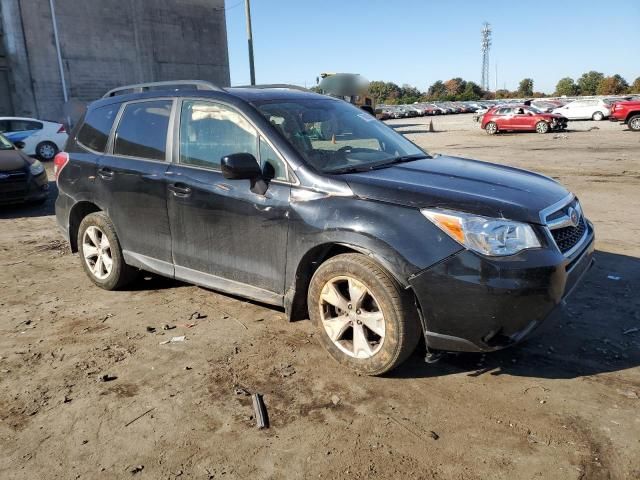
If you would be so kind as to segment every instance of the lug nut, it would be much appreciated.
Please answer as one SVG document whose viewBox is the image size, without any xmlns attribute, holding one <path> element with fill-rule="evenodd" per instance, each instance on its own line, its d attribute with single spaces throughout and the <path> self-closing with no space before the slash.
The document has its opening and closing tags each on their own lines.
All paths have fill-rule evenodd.
<svg viewBox="0 0 640 480">
<path fill-rule="evenodd" d="M 359 309 L 357 309 L 356 312 L 356 314 L 360 315 L 361 314 L 361 310 Z"/>
<path fill-rule="evenodd" d="M 351 309 L 353 308 L 352 304 L 348 304 L 348 309 L 352 310 Z"/>
</svg>

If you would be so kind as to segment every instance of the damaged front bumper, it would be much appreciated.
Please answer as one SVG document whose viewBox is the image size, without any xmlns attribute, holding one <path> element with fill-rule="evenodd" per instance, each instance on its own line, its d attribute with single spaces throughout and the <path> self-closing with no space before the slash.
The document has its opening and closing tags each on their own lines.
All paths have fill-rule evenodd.
<svg viewBox="0 0 640 480">
<path fill-rule="evenodd" d="M 593 228 L 589 224 L 589 230 L 580 248 L 568 258 L 555 249 L 528 250 L 509 258 L 483 257 L 467 250 L 462 251 L 412 277 L 409 281 L 418 301 L 422 314 L 428 350 L 463 352 L 482 352 L 498 350 L 520 342 L 544 322 L 554 310 L 573 289 L 593 264 L 594 240 Z"/>
</svg>

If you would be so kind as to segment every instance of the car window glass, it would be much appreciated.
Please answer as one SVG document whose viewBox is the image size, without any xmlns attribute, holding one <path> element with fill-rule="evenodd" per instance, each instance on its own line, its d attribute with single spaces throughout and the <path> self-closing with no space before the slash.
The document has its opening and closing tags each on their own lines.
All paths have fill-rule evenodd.
<svg viewBox="0 0 640 480">
<path fill-rule="evenodd" d="M 126 106 L 116 132 L 114 147 L 114 154 L 154 160 L 166 160 L 166 147 L 167 133 L 172 103 L 171 99 L 154 101 L 133 103 Z"/>
<path fill-rule="evenodd" d="M 286 165 L 269 144 L 261 137 L 260 140 L 260 161 L 263 174 L 266 178 L 270 179 L 287 180 L 287 170 Z"/>
<path fill-rule="evenodd" d="M 11 120 L 10 125 L 10 131 L 15 132 L 22 131 L 26 131 L 37 130 L 42 128 L 42 123 L 25 120 Z"/>
<path fill-rule="evenodd" d="M 249 153 L 258 159 L 258 140 L 257 132 L 243 116 L 234 110 L 221 104 L 194 100 L 183 102 L 180 124 L 180 164 L 191 165 L 219 169 L 221 158 L 228 155 L 238 153 Z"/>
<path fill-rule="evenodd" d="M 83 124 L 77 136 L 77 141 L 81 144 L 95 151 L 104 152 L 113 123 L 120 108 L 120 103 L 97 108 L 88 112 L 86 116 Z"/>
</svg>

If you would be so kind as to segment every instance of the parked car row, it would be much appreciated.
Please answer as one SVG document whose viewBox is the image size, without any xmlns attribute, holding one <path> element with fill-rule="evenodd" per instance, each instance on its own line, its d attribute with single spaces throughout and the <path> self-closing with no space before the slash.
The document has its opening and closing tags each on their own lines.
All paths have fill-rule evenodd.
<svg viewBox="0 0 640 480">
<path fill-rule="evenodd" d="M 48 161 L 52 160 L 59 151 L 63 150 L 68 137 L 65 126 L 61 123 L 30 118 L 14 117 L 0 117 L 0 134 L 3 134 L 10 142 L 23 142 L 24 146 L 22 149 L 24 154 L 38 157 L 41 160 Z"/>
<path fill-rule="evenodd" d="M 431 115 L 439 115 L 465 113 L 473 113 L 485 106 L 485 102 L 436 102 L 432 103 L 424 102 L 420 102 L 408 105 L 379 105 L 376 110 L 376 115 L 380 120 L 428 116 Z"/>
</svg>

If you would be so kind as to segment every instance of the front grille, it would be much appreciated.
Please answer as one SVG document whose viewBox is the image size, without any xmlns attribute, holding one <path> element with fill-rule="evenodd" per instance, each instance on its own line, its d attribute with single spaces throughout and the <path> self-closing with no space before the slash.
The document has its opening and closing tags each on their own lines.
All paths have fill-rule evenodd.
<svg viewBox="0 0 640 480">
<path fill-rule="evenodd" d="M 9 202 L 22 200 L 25 197 L 27 189 L 27 173 L 21 170 L 15 170 L 17 171 L 0 172 L 0 202 Z"/>
<path fill-rule="evenodd" d="M 585 233 L 586 229 L 586 225 L 584 217 L 581 217 L 579 223 L 576 227 L 570 226 L 551 230 L 551 233 L 558 247 L 563 254 L 570 250 L 581 240 Z"/>
</svg>

